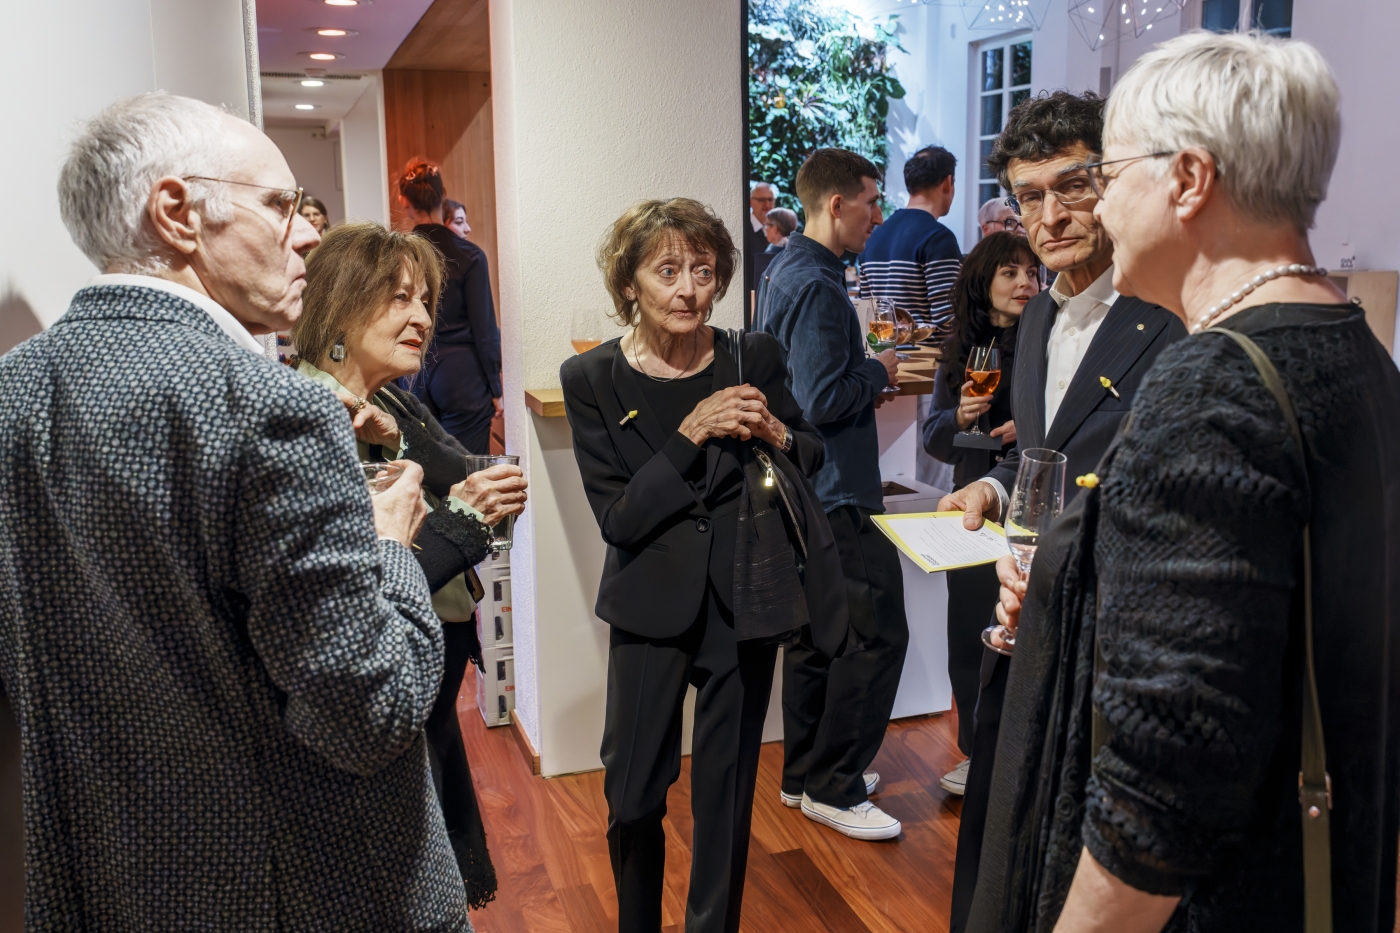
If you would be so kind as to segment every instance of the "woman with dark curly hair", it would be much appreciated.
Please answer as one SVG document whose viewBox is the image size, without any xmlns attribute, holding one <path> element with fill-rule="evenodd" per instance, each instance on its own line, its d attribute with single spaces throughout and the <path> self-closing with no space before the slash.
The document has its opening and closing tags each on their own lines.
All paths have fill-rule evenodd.
<svg viewBox="0 0 1400 933">
<path fill-rule="evenodd" d="M 762 333 L 733 337 L 705 323 L 735 272 L 736 250 L 725 226 L 707 207 L 689 198 L 638 203 L 612 225 L 599 251 L 600 266 L 626 334 L 569 360 L 560 368 L 565 401 L 584 487 L 608 547 L 595 613 L 611 626 L 605 732 L 601 749 L 609 814 L 608 839 L 617 889 L 621 933 L 653 933 L 661 927 L 667 789 L 679 776 L 684 701 L 688 684 L 697 686 L 692 757 L 693 858 L 686 924 L 687 933 L 734 933 L 738 930 L 758 755 L 779 642 L 812 621 L 811 637 L 835 654 L 846 629 L 843 580 L 832 534 L 807 477 L 821 465 L 825 447 L 787 389 L 784 358 L 774 338 Z"/>
<path fill-rule="evenodd" d="M 481 592 L 472 568 L 489 554 L 489 526 L 524 509 L 527 485 L 518 467 L 499 465 L 468 476 L 464 450 L 417 398 L 394 383 L 397 378 L 417 373 L 433 333 L 434 312 L 443 282 L 441 260 L 429 241 L 366 222 L 342 224 L 329 231 L 308 261 L 302 313 L 292 331 L 300 356 L 294 363 L 299 372 L 335 392 L 348 409 L 362 462 L 409 459 L 423 466 L 423 496 L 431 510 L 414 544 L 414 554 L 426 576 L 435 611 L 444 624 L 444 671 L 438 696 L 424 726 L 443 815 L 471 907 L 479 908 L 494 897 L 496 883 L 456 714 L 456 701 L 468 661 L 481 659 L 474 623 L 475 600 Z"/>
</svg>

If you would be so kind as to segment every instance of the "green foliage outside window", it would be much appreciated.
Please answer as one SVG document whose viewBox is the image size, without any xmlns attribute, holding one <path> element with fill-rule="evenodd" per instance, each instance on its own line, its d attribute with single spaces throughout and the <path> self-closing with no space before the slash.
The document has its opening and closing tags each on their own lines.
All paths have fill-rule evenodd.
<svg viewBox="0 0 1400 933">
<path fill-rule="evenodd" d="M 804 158 L 818 147 L 840 147 L 866 155 L 884 174 L 888 160 L 887 120 L 890 100 L 904 98 L 905 90 L 891 72 L 885 55 L 889 46 L 904 51 L 897 38 L 898 17 L 892 15 L 881 21 L 869 21 L 816 0 L 749 0 L 748 50 L 750 66 L 748 97 L 752 178 L 775 182 L 781 189 L 777 204 L 802 212 L 794 191 L 795 176 Z"/>
</svg>

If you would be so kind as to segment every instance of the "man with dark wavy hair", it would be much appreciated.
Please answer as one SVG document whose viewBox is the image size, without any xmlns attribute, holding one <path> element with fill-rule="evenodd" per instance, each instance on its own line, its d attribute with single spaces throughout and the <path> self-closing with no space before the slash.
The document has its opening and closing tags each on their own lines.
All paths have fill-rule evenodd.
<svg viewBox="0 0 1400 933">
<path fill-rule="evenodd" d="M 1097 201 L 1086 168 L 1102 149 L 1104 99 L 1090 92 L 1080 96 L 1059 90 L 1028 99 L 1014 108 L 989 160 L 1039 259 L 1055 277 L 1051 286 L 1027 303 L 1020 322 L 1011 400 L 1018 446 L 985 477 L 942 499 L 938 510 L 963 510 L 969 529 L 1003 516 L 1016 478 L 1020 450 L 1049 447 L 1067 456 L 1066 507 L 1078 490 L 1072 479 L 1093 470 L 1132 408 L 1135 391 L 1160 350 L 1186 334 L 1181 321 L 1166 309 L 1118 294 L 1113 285 L 1113 244 L 1093 214 Z M 964 930 L 976 884 L 1012 645 L 999 644 L 985 651 L 959 835 L 950 930 Z"/>
</svg>

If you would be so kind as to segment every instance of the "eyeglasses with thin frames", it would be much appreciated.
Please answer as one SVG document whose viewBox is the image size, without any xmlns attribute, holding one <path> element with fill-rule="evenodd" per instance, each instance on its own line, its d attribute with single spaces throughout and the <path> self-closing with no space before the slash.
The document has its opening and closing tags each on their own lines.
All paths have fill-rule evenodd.
<svg viewBox="0 0 1400 933">
<path fill-rule="evenodd" d="M 1029 217 L 1037 215 L 1042 209 L 1046 195 L 1053 196 L 1062 205 L 1078 204 L 1095 196 L 1092 184 L 1088 176 L 1078 174 L 1064 179 L 1056 184 L 1045 189 L 1026 188 L 1007 198 L 1005 202 L 1018 217 Z"/>
<path fill-rule="evenodd" d="M 1175 155 L 1175 151 L 1162 151 L 1114 160 L 1088 163 L 1084 166 L 1095 195 L 1102 199 L 1109 183 L 1116 179 L 1121 170 L 1111 177 L 1102 171 L 1103 166 L 1137 161 L 1144 159 L 1166 157 Z"/>
<path fill-rule="evenodd" d="M 290 229 L 297 215 L 305 193 L 301 187 L 294 189 L 280 189 L 273 187 L 240 182 L 213 177 L 189 175 L 181 179 L 186 181 L 197 180 L 220 183 L 278 192 L 279 196 L 276 203 L 279 211 L 285 214 L 286 220 L 286 227 L 283 234 L 284 238 L 290 233 Z M 290 204 L 290 211 L 286 208 Z"/>
</svg>

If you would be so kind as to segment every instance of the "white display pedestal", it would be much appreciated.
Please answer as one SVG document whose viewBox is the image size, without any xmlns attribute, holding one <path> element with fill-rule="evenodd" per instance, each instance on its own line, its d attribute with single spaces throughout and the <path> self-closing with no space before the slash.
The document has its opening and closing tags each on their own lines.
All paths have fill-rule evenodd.
<svg viewBox="0 0 1400 933">
<path fill-rule="evenodd" d="M 910 632 L 909 647 L 891 719 L 948 711 L 952 705 L 951 683 L 948 677 L 946 573 L 926 573 L 901 552 L 906 609 Z M 916 398 L 897 398 L 877 410 L 882 481 L 910 489 L 908 494 L 887 495 L 884 501 L 887 513 L 933 512 L 945 492 L 919 482 L 914 477 L 918 436 Z"/>
</svg>

